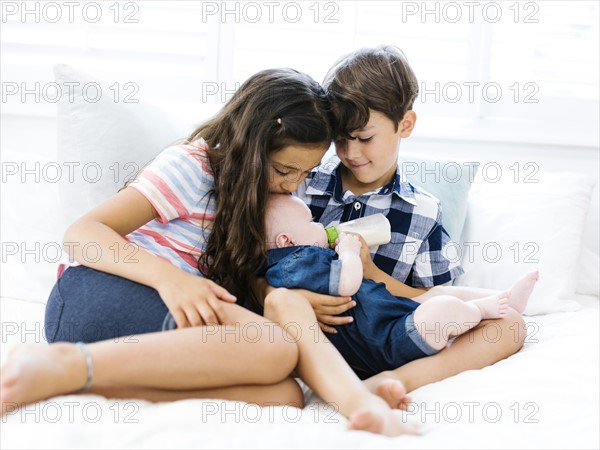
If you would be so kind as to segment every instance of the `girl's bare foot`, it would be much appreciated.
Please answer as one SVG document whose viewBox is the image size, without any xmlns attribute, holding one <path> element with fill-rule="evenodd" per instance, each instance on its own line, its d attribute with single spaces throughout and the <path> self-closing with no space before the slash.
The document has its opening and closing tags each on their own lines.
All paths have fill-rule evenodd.
<svg viewBox="0 0 600 450">
<path fill-rule="evenodd" d="M 87 368 L 84 357 L 80 349 L 75 344 L 57 343 L 49 345 L 20 345 L 12 349 L 0 371 L 0 401 L 1 407 L 0 414 L 4 414 L 9 410 L 14 410 L 25 405 L 54 396 L 76 392 L 84 386 L 87 375 Z"/>
<path fill-rule="evenodd" d="M 539 271 L 535 271 L 525 275 L 525 276 L 514 284 L 510 291 L 511 295 L 509 305 L 519 313 L 523 313 L 527 305 L 530 296 L 536 283 L 539 279 Z"/>
</svg>

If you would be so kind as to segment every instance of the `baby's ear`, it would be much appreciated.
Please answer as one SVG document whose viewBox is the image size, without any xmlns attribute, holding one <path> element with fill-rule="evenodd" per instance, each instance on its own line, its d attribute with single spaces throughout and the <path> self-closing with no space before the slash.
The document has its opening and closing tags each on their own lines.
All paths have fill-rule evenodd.
<svg viewBox="0 0 600 450">
<path fill-rule="evenodd" d="M 281 233 L 276 236 L 275 242 L 275 246 L 278 248 L 282 248 L 286 247 L 293 246 L 293 244 L 291 236 L 285 233 Z"/>
</svg>

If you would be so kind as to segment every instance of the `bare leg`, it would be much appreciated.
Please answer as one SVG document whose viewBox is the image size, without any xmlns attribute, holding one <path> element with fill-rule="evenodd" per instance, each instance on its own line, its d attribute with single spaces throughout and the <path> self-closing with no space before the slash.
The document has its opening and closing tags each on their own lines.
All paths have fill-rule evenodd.
<svg viewBox="0 0 600 450">
<path fill-rule="evenodd" d="M 448 295 L 454 296 L 464 301 L 468 301 L 492 295 L 501 292 L 496 290 L 475 287 L 461 286 L 442 285 L 433 287 L 423 294 L 411 299 L 419 303 L 423 303 L 437 296 Z"/>
<path fill-rule="evenodd" d="M 297 371 L 302 379 L 325 401 L 337 407 L 341 413 L 350 420 L 349 428 L 379 433 L 392 436 L 414 432 L 412 428 L 403 423 L 400 417 L 394 415 L 393 411 L 383 399 L 371 393 L 353 372 L 333 345 L 328 342 L 318 326 L 315 314 L 309 302 L 299 293 L 285 289 L 275 289 L 265 299 L 265 316 L 277 322 L 297 343 L 299 350 L 299 360 Z"/>
<path fill-rule="evenodd" d="M 157 402 L 175 401 L 185 399 L 203 399 L 208 398 L 226 400 L 237 400 L 264 406 L 274 405 L 272 406 L 288 405 L 303 408 L 303 394 L 300 387 L 293 378 L 287 378 L 281 382 L 271 385 L 258 385 L 236 386 L 197 390 L 171 390 L 152 388 L 97 386 L 90 389 L 89 393 L 103 396 L 108 398 L 139 399 Z"/>
<path fill-rule="evenodd" d="M 496 319 L 504 316 L 508 308 L 508 302 L 509 292 L 503 292 L 486 297 L 466 302 L 454 296 L 443 295 L 434 297 L 421 304 L 414 312 L 414 321 L 416 328 L 427 344 L 437 350 L 443 349 L 451 337 L 463 334 L 480 323 L 483 319 Z"/>
<path fill-rule="evenodd" d="M 435 286 L 425 293 L 411 299 L 421 303 L 440 295 L 450 295 L 455 296 L 464 301 L 469 301 L 499 293 L 500 291 L 482 288 L 461 286 Z M 535 284 L 539 279 L 539 272 L 535 271 L 526 274 L 513 285 L 510 290 L 511 295 L 509 305 L 511 307 L 521 314 L 524 311 Z"/>
<path fill-rule="evenodd" d="M 364 381 L 370 389 L 383 379 L 393 378 L 403 381 L 408 393 L 426 384 L 439 381 L 467 370 L 480 369 L 495 363 L 515 353 L 523 346 L 526 331 L 523 319 L 517 312 L 509 308 L 504 318 L 500 319 L 482 321 L 479 325 L 460 336 L 448 347 L 435 355 L 416 360 L 394 370 L 383 372 Z"/>
<path fill-rule="evenodd" d="M 267 385 L 279 383 L 286 379 L 297 363 L 298 353 L 297 347 L 277 325 L 236 305 L 224 303 L 224 307 L 233 324 L 225 326 L 188 328 L 161 333 L 144 334 L 117 342 L 110 340 L 87 345 L 94 367 L 93 383 L 100 386 L 150 388 L 178 390 L 193 390 L 242 385 Z M 57 343 L 46 346 L 23 346 L 15 348 L 1 369 L 0 399 L 3 404 L 9 402 L 21 405 L 58 395 L 76 392 L 84 385 L 86 376 L 86 364 L 80 349 L 75 344 Z"/>
</svg>

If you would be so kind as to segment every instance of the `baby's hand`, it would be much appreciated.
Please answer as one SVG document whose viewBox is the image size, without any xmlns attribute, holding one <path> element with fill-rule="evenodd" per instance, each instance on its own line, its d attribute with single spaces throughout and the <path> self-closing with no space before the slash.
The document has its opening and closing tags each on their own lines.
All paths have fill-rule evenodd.
<svg viewBox="0 0 600 450">
<path fill-rule="evenodd" d="M 374 278 L 378 270 L 371 257 L 369 248 L 361 235 L 356 235 L 359 240 L 361 244 L 360 255 L 363 268 L 363 278 L 375 279 Z"/>
<path fill-rule="evenodd" d="M 345 233 L 341 232 L 339 236 L 335 250 L 339 254 L 343 253 L 348 252 L 356 254 L 360 254 L 361 244 L 357 236 L 352 234 Z"/>
</svg>

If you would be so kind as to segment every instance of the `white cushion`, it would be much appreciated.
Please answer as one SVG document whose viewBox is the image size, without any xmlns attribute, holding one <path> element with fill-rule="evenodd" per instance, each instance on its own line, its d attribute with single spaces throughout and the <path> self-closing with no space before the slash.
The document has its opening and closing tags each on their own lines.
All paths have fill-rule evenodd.
<svg viewBox="0 0 600 450">
<path fill-rule="evenodd" d="M 475 286 L 493 289 L 507 289 L 525 273 L 535 270 L 540 270 L 540 279 L 531 297 L 524 314 L 531 315 L 578 309 L 578 304 L 570 299 L 574 296 L 581 249 L 583 231 L 595 178 L 577 173 L 539 173 L 537 183 L 515 182 L 508 177 L 497 183 L 485 182 L 482 177 L 477 177 L 470 194 L 468 205 L 468 213 L 462 240 L 462 264 L 466 273 L 456 281 L 456 285 Z"/>
<path fill-rule="evenodd" d="M 453 241 L 459 242 L 467 213 L 467 205 L 468 195 L 478 169 L 478 164 L 454 160 L 448 160 L 429 157 L 413 153 L 400 153 L 400 161 L 401 171 L 404 178 L 412 184 L 427 191 L 439 199 L 442 210 L 442 222 L 445 229 Z"/>
</svg>

